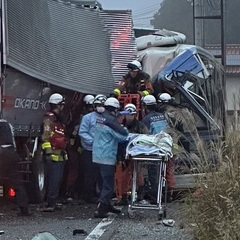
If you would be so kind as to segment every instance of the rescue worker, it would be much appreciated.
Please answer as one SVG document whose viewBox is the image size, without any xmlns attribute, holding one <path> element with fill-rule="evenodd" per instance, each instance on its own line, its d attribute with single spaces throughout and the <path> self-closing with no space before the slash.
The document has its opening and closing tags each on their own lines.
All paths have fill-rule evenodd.
<svg viewBox="0 0 240 240">
<path fill-rule="evenodd" d="M 126 140 L 128 136 L 128 132 L 126 128 L 121 125 L 120 124 L 117 119 L 118 111 L 120 107 L 119 101 L 115 97 L 111 97 L 106 100 L 105 105 L 105 111 L 102 115 L 97 118 L 97 122 L 95 127 L 95 131 L 93 145 L 93 162 L 98 164 L 100 171 L 102 179 L 102 186 L 97 210 L 94 215 L 94 216 L 99 218 L 103 218 L 107 217 L 108 212 L 119 213 L 121 211 L 115 208 L 111 205 L 111 200 L 113 196 L 114 188 L 114 180 L 115 166 L 117 161 L 117 157 L 118 143 Z"/>
<path fill-rule="evenodd" d="M 97 166 L 92 160 L 92 152 L 94 133 L 94 129 L 96 122 L 97 117 L 105 111 L 104 104 L 107 98 L 105 95 L 99 94 L 94 99 L 93 103 L 94 111 L 83 116 L 80 124 L 79 133 L 80 138 L 83 149 L 81 157 L 84 162 L 84 168 L 83 195 L 82 197 L 85 202 L 90 203 L 96 203 L 96 188 L 98 179 L 100 175 L 99 170 Z"/>
<path fill-rule="evenodd" d="M 50 109 L 45 115 L 43 121 L 42 147 L 47 164 L 47 202 L 46 207 L 42 210 L 51 212 L 55 210 L 57 206 L 57 202 L 59 194 L 60 186 L 62 182 L 65 163 L 68 158 L 67 154 L 66 149 L 68 142 L 66 135 L 65 126 L 61 117 L 61 113 L 63 109 L 65 104 L 65 100 L 63 96 L 59 93 L 55 93 L 50 96 L 49 101 Z"/>
<path fill-rule="evenodd" d="M 120 94 L 124 93 L 131 94 L 140 94 L 142 97 L 153 93 L 153 87 L 151 81 L 150 75 L 142 71 L 142 67 L 140 62 L 137 60 L 131 61 L 133 62 L 128 63 L 127 68 L 130 70 L 127 74 L 123 76 L 118 85 L 114 90 L 112 95 L 117 98 Z"/>
<path fill-rule="evenodd" d="M 119 151 L 118 156 L 120 164 L 117 165 L 115 177 L 117 183 L 121 184 L 121 186 L 116 187 L 122 189 L 120 190 L 122 191 L 118 190 L 121 194 L 119 201 L 114 205 L 128 205 L 128 198 L 127 191 L 128 193 L 131 189 L 131 185 L 129 189 L 129 185 L 132 175 L 133 170 L 133 166 L 132 162 L 126 161 L 126 163 L 122 160 L 125 158 L 126 152 L 126 144 L 120 144 L 119 147 Z M 135 105 L 131 103 L 128 103 L 124 108 L 124 116 L 123 125 L 128 129 L 129 133 L 148 134 L 149 132 L 147 127 L 140 121 L 137 118 L 138 111 Z M 140 181 L 141 177 L 141 173 L 138 173 L 138 187 L 142 187 L 144 183 Z M 139 191 L 138 196 L 140 192 L 141 191 Z"/>
<path fill-rule="evenodd" d="M 81 120 L 83 116 L 93 111 L 94 111 L 93 106 L 94 96 L 92 95 L 86 95 L 83 99 L 83 111 L 80 117 L 80 118 L 75 120 L 75 126 L 73 130 L 71 130 L 70 139 L 70 143 L 68 146 L 67 151 L 68 153 L 67 172 L 66 193 L 67 201 L 72 201 L 77 195 L 80 199 L 82 197 L 81 195 L 83 192 L 84 170 L 84 163 L 81 157 L 82 149 L 80 138 L 78 134 Z"/>
<path fill-rule="evenodd" d="M 82 153 L 83 149 L 82 147 L 80 138 L 78 134 L 81 121 L 82 121 L 83 116 L 89 113 L 94 111 L 93 105 L 94 97 L 93 95 L 87 94 L 83 99 L 83 110 L 81 115 L 80 116 L 72 134 L 74 142 L 73 146 L 76 150 L 75 152 L 78 156 L 76 160 L 78 164 L 72 165 L 72 168 L 76 168 L 71 171 L 76 173 L 75 175 L 77 178 L 74 185 L 74 190 L 77 194 L 79 199 L 82 199 L 83 195 L 84 181 L 84 162 L 82 158 Z M 71 172 L 69 177 L 71 180 L 72 176 Z M 70 197 L 70 202 L 72 198 Z M 70 143 L 71 145 L 71 141 L 70 139 Z M 71 160 L 70 157 L 69 160 Z"/>
<path fill-rule="evenodd" d="M 172 106 L 173 100 L 173 99 L 170 94 L 166 93 L 159 93 L 157 97 L 157 111 L 159 112 L 163 112 L 163 114 L 166 110 L 166 106 L 169 106 L 171 104 Z"/>
<path fill-rule="evenodd" d="M 86 95 L 83 100 L 84 105 L 83 114 L 84 115 L 94 111 L 93 104 L 94 100 L 94 96 L 92 95 Z"/>
<path fill-rule="evenodd" d="M 148 129 L 150 134 L 157 134 L 168 127 L 168 124 L 166 119 L 163 113 L 160 113 L 156 111 L 157 107 L 157 103 L 156 99 L 153 95 L 149 95 L 142 98 L 142 103 L 146 114 L 142 120 L 142 122 L 146 125 Z M 157 169 L 155 165 L 150 165 L 148 169 L 148 173 L 149 181 L 151 185 L 150 199 L 154 202 L 156 201 L 157 197 L 158 190 L 157 179 Z"/>
<path fill-rule="evenodd" d="M 149 95 L 142 98 L 142 103 L 145 111 L 145 115 L 143 119 L 142 118 L 142 122 L 146 125 L 150 132 L 150 134 L 157 134 L 161 132 L 164 129 L 168 127 L 168 124 L 166 119 L 163 113 L 157 112 L 157 103 L 156 99 L 153 95 Z"/>
<path fill-rule="evenodd" d="M 137 119 L 137 109 L 135 105 L 131 103 L 129 103 L 124 107 L 124 111 L 126 111 L 130 113 L 126 115 L 125 116 L 125 120 L 123 124 L 127 127 L 128 131 L 131 133 L 148 134 L 148 128 L 142 122 Z"/>
<path fill-rule="evenodd" d="M 175 187 L 175 173 L 174 175 L 175 169 L 175 161 L 178 150 L 179 152 L 178 140 L 179 134 L 174 130 L 176 129 L 177 131 L 181 129 L 182 128 L 182 124 L 178 123 L 175 116 L 176 112 L 175 110 L 174 112 L 174 106 L 173 98 L 167 93 L 160 93 L 157 98 L 158 100 L 158 111 L 164 115 L 169 125 L 169 128 L 165 129 L 164 131 L 170 134 L 173 140 L 173 157 L 168 160 L 166 168 L 166 178 L 168 190 L 167 195 L 167 199 L 170 203 L 171 202 L 173 198 L 173 191 Z M 169 106 L 173 107 L 172 108 L 168 110 Z"/>
</svg>

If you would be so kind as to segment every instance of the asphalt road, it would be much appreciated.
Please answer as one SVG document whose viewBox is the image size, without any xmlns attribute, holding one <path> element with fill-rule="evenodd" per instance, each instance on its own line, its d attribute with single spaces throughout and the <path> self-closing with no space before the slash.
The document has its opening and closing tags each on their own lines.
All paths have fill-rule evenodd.
<svg viewBox="0 0 240 240">
<path fill-rule="evenodd" d="M 93 214 L 96 207 L 95 205 L 78 204 L 76 201 L 74 204 L 70 204 L 64 205 L 62 211 L 57 211 L 53 213 L 42 212 L 38 211 L 39 207 L 38 205 L 31 205 L 32 216 L 28 217 L 21 217 L 17 215 L 18 210 L 16 206 L 12 204 L 0 204 L 0 231 L 5 232 L 0 237 L 0 239 L 9 240 L 30 240 L 40 232 L 50 232 L 57 240 L 71 240 L 82 239 L 91 240 L 95 239 L 128 240 L 128 239 L 135 240 L 149 240 L 153 239 L 170 240 L 190 240 L 191 238 L 188 229 L 184 224 L 184 222 L 178 214 L 180 205 L 179 203 L 172 203 L 167 206 L 167 218 L 171 218 L 175 220 L 175 223 L 173 227 L 165 227 L 162 222 L 158 220 L 158 213 L 154 210 L 138 210 L 135 219 L 129 219 L 127 212 L 127 207 L 124 207 L 121 214 L 117 216 L 113 214 L 107 219 L 97 219 L 93 218 Z M 80 232 L 73 236 L 73 230 L 80 230 Z M 40 238 L 46 240 L 51 238 Z"/>
</svg>

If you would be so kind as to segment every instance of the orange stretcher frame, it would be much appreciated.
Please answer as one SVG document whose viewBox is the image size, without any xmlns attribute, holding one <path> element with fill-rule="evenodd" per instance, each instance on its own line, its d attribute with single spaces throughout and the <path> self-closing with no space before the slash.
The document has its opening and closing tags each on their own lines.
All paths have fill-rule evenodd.
<svg viewBox="0 0 240 240">
<path fill-rule="evenodd" d="M 131 195 L 132 184 L 133 168 L 133 161 L 129 160 L 128 163 L 129 163 L 127 167 L 124 168 L 122 164 L 122 163 L 117 164 L 115 172 L 115 177 L 114 181 L 115 185 L 115 192 L 117 200 L 120 201 L 122 198 L 123 194 L 130 195 Z M 143 186 L 144 184 L 144 180 L 143 175 L 140 170 L 139 172 L 138 170 L 137 177 L 137 187 Z"/>
<path fill-rule="evenodd" d="M 116 165 L 114 184 L 115 182 L 115 192 L 117 200 L 119 201 L 123 198 L 122 197 L 123 194 L 127 194 L 131 191 L 132 179 L 133 168 L 133 164 L 131 163 L 124 169 L 122 164 L 121 163 Z M 140 100 L 141 102 L 140 95 L 138 94 L 120 94 L 118 98 L 118 100 L 122 108 L 124 108 L 127 104 L 131 103 L 135 105 L 137 109 L 137 118 L 139 119 L 140 114 L 141 110 L 141 105 Z"/>
<path fill-rule="evenodd" d="M 120 94 L 118 98 L 118 100 L 120 104 L 123 108 L 128 104 L 131 103 L 135 105 L 137 109 L 137 117 L 139 120 L 139 116 L 141 111 L 141 105 L 140 100 L 141 102 L 140 95 L 138 94 Z"/>
</svg>

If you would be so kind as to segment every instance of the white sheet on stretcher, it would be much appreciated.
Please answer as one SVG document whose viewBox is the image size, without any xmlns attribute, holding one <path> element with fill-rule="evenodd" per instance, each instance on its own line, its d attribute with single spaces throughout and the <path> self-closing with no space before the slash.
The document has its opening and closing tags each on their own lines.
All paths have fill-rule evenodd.
<svg viewBox="0 0 240 240">
<path fill-rule="evenodd" d="M 168 134 L 162 131 L 160 133 L 155 135 L 141 134 L 131 134 L 129 137 L 129 142 L 126 149 L 126 154 L 128 155 L 135 156 L 143 154 L 146 155 L 153 155 L 166 154 L 171 157 L 172 157 L 172 148 L 173 142 L 172 137 Z"/>
</svg>

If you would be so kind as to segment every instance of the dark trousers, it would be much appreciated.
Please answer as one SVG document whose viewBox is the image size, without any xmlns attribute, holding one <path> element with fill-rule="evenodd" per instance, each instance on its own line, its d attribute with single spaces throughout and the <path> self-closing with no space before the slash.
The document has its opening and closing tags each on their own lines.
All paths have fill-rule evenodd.
<svg viewBox="0 0 240 240">
<path fill-rule="evenodd" d="M 62 182 L 64 169 L 65 163 L 65 161 L 56 161 L 48 160 L 47 163 L 47 202 L 49 206 L 54 207 L 57 201 L 59 194 L 60 187 Z"/>
<path fill-rule="evenodd" d="M 92 151 L 84 150 L 82 153 L 82 161 L 84 161 L 84 182 L 83 199 L 87 201 L 90 201 L 95 197 L 96 193 L 96 189 L 97 183 L 99 179 L 100 173 L 99 174 L 99 169 L 97 164 L 92 162 Z"/>
<path fill-rule="evenodd" d="M 69 197 L 74 197 L 74 196 L 78 189 L 77 188 L 77 181 L 79 177 L 80 156 L 80 154 L 74 146 L 68 146 L 67 150 L 68 156 L 68 160 L 65 167 L 67 172 L 66 175 L 66 195 Z"/>
<path fill-rule="evenodd" d="M 100 203 L 107 204 L 107 205 L 111 204 L 111 200 L 113 196 L 114 188 L 114 179 L 115 169 L 115 165 L 98 164 L 99 167 L 102 180 L 102 186 L 99 201 Z"/>
<path fill-rule="evenodd" d="M 148 179 L 150 183 L 151 188 L 150 193 L 154 198 L 157 198 L 158 190 L 158 166 L 156 165 L 149 165 L 148 168 Z"/>
</svg>

